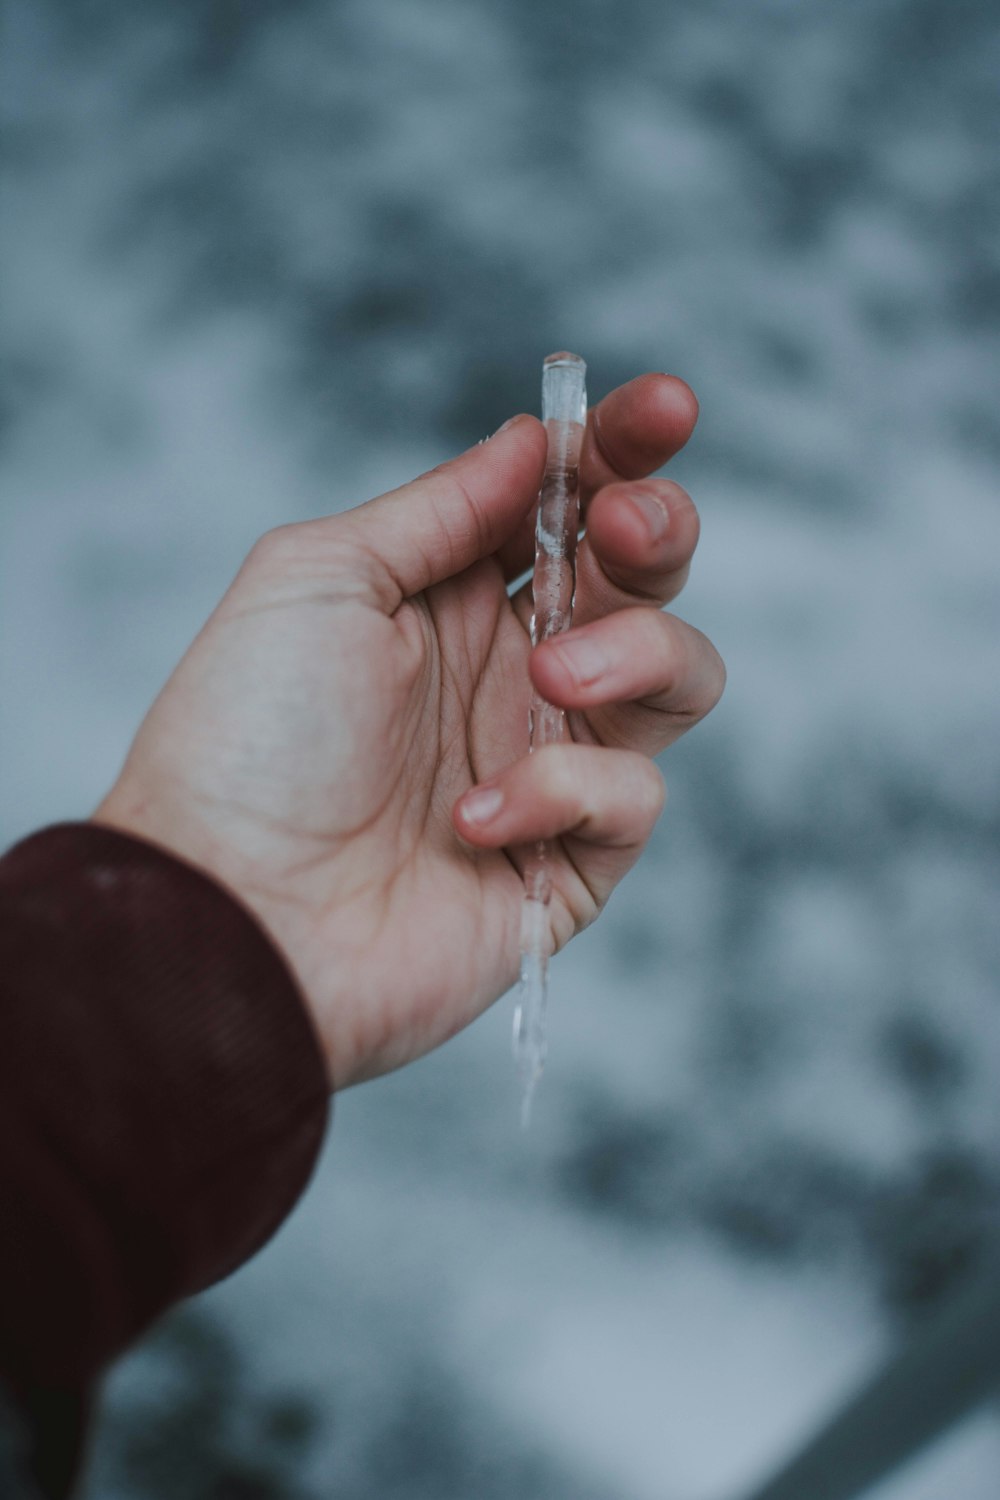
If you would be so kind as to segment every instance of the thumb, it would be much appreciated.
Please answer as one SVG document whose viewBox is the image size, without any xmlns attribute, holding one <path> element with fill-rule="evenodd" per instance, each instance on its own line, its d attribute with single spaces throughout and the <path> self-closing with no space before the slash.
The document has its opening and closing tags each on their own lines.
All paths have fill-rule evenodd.
<svg viewBox="0 0 1000 1500">
<path fill-rule="evenodd" d="M 458 573 L 497 550 L 509 538 L 537 498 L 545 459 L 546 441 L 544 428 L 537 419 L 522 413 L 503 426 L 493 437 L 399 488 L 338 516 L 338 522 L 376 567 L 378 588 L 390 613 L 404 599 Z"/>
</svg>

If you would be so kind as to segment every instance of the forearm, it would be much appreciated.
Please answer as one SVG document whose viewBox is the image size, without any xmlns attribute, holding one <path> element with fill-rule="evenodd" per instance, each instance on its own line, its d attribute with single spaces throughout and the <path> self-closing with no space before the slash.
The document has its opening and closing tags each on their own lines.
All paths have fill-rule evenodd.
<svg viewBox="0 0 1000 1500">
<path fill-rule="evenodd" d="M 0 1375 L 14 1392 L 82 1390 L 101 1368 L 172 1303 L 227 1274 L 256 1250 L 280 1224 L 309 1178 L 327 1121 L 328 1078 L 309 1019 L 284 960 L 248 912 L 220 885 L 154 845 L 94 824 L 63 824 L 35 834 L 0 859 L 0 1255 Z"/>
</svg>

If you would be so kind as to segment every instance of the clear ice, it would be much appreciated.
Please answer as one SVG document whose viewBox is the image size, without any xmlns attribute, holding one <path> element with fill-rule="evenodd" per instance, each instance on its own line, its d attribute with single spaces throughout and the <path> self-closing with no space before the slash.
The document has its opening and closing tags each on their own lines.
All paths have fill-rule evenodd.
<svg viewBox="0 0 1000 1500">
<path fill-rule="evenodd" d="M 559 351 L 544 359 L 542 381 L 542 416 L 548 439 L 546 466 L 537 510 L 531 637 L 533 646 L 567 629 L 571 625 L 575 578 L 574 562 L 579 520 L 579 463 L 586 418 L 585 362 L 577 355 Z M 549 957 L 552 945 L 549 911 L 552 883 L 547 842 L 539 841 L 528 853 L 524 870 L 525 895 L 522 910 L 519 995 L 514 1017 L 514 1051 L 522 1094 L 522 1126 L 529 1124 L 532 1100 L 545 1063 Z M 567 739 L 565 713 L 533 693 L 529 714 L 529 751 Z"/>
</svg>

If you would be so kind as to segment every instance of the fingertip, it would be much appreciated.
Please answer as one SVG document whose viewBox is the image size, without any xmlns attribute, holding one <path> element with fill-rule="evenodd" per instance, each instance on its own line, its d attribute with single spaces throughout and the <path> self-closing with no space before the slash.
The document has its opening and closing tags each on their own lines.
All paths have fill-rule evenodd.
<svg viewBox="0 0 1000 1500">
<path fill-rule="evenodd" d="M 577 706 L 580 685 L 579 674 L 572 665 L 565 649 L 560 649 L 562 637 L 540 643 L 530 654 L 528 662 L 529 676 L 533 686 L 545 701 L 559 708 L 566 709 Z"/>
<path fill-rule="evenodd" d="M 531 413 L 521 412 L 515 414 L 504 421 L 498 429 L 492 434 L 492 438 L 498 438 L 511 431 L 519 425 L 539 421 Z"/>
<path fill-rule="evenodd" d="M 611 392 L 591 411 L 582 467 L 587 471 L 589 488 L 595 489 L 612 480 L 638 478 L 652 473 L 683 447 L 690 437 L 698 416 L 698 403 L 691 388 L 679 377 L 661 373 L 649 373 L 635 378 Z"/>
<path fill-rule="evenodd" d="M 489 555 L 499 553 L 515 534 L 535 502 L 544 466 L 546 438 L 541 422 L 521 412 L 485 443 L 478 443 L 397 488 L 336 517 L 337 527 L 366 560 L 368 579 L 380 607 L 391 614 L 401 601 L 457 574 Z"/>
<path fill-rule="evenodd" d="M 608 484 L 593 498 L 587 518 L 587 534 L 591 545 L 601 557 L 618 564 L 658 573 L 679 568 L 689 561 L 696 547 L 700 531 L 700 520 L 694 503 L 680 485 L 664 478 Z"/>
<path fill-rule="evenodd" d="M 700 415 L 700 405 L 690 385 L 680 377 L 666 372 L 653 372 L 637 377 L 620 389 L 632 413 L 632 419 L 638 429 L 645 432 L 654 441 L 666 442 L 671 453 L 675 452 L 689 440 Z"/>
<path fill-rule="evenodd" d="M 668 790 L 665 777 L 660 767 L 652 759 L 646 762 L 652 769 L 655 774 L 655 778 L 651 784 L 650 792 L 651 808 L 651 821 L 655 823 L 664 810 L 668 797 Z"/>
<path fill-rule="evenodd" d="M 515 447 L 531 446 L 539 451 L 534 455 L 539 464 L 543 462 L 546 443 L 545 429 L 540 420 L 531 413 L 521 412 L 507 419 L 489 438 L 486 446 L 492 449 L 502 448 L 508 444 Z"/>
<path fill-rule="evenodd" d="M 683 419 L 685 426 L 692 431 L 700 415 L 700 405 L 696 396 L 689 384 L 680 377 L 664 372 L 656 372 L 651 378 L 657 382 L 657 400 L 674 415 Z"/>
</svg>

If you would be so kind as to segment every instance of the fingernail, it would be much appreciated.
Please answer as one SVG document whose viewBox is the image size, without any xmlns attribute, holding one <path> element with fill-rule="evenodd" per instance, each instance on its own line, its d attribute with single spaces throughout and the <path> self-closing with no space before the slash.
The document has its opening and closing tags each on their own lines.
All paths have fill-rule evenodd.
<svg viewBox="0 0 1000 1500">
<path fill-rule="evenodd" d="M 630 499 L 641 515 L 653 540 L 658 541 L 666 534 L 670 519 L 669 512 L 665 504 L 655 495 L 648 491 L 636 491 L 631 494 Z"/>
<path fill-rule="evenodd" d="M 468 824 L 483 825 L 492 820 L 498 813 L 503 803 L 503 795 L 499 788 L 493 787 L 481 787 L 471 792 L 463 799 L 461 807 L 463 820 Z"/>
<path fill-rule="evenodd" d="M 497 437 L 520 421 L 523 414 L 518 414 L 505 421 L 492 436 Z"/>
<path fill-rule="evenodd" d="M 612 664 L 603 646 L 588 636 L 581 636 L 560 641 L 549 649 L 554 650 L 577 684 L 583 686 L 594 682 L 606 674 Z"/>
</svg>

